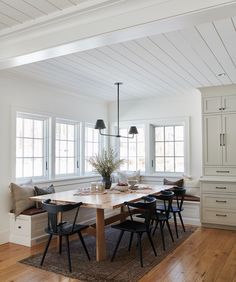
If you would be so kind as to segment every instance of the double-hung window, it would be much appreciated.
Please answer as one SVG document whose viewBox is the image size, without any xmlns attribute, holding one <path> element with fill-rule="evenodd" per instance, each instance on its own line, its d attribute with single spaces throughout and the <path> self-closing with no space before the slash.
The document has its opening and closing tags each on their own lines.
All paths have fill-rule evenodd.
<svg viewBox="0 0 236 282">
<path fill-rule="evenodd" d="M 48 125 L 49 119 L 43 116 L 25 113 L 17 113 L 16 120 L 16 178 L 46 178 L 48 175 Z"/>
<path fill-rule="evenodd" d="M 185 169 L 185 155 L 184 151 L 185 146 L 184 133 L 184 125 L 166 125 L 164 126 L 155 126 L 155 172 L 181 173 L 184 173 Z"/>
<path fill-rule="evenodd" d="M 135 138 L 121 138 L 119 139 L 120 145 L 120 157 L 121 159 L 125 159 L 126 161 L 120 168 L 121 170 L 134 171 L 138 170 L 145 171 L 145 143 L 144 128 L 142 127 L 137 127 L 138 132 L 139 133 L 133 137 Z M 123 136 L 127 136 L 128 134 L 128 128 L 121 128 L 120 131 L 120 135 Z"/>
<path fill-rule="evenodd" d="M 56 123 L 55 136 L 56 136 L 55 145 L 55 175 L 58 176 L 74 175 L 77 174 L 79 164 L 78 161 L 79 160 L 78 153 L 79 152 L 78 147 L 78 139 L 79 127 L 78 123 L 72 121 L 56 119 Z"/>
<path fill-rule="evenodd" d="M 86 123 L 85 126 L 85 135 L 84 142 L 85 140 L 84 147 L 84 156 L 85 154 L 84 161 L 84 169 L 85 173 L 88 173 L 93 171 L 93 170 L 92 166 L 88 163 L 89 158 L 93 157 L 98 154 L 101 150 L 102 142 L 102 136 L 99 135 L 99 131 L 95 129 L 94 130 L 94 125 Z"/>
</svg>

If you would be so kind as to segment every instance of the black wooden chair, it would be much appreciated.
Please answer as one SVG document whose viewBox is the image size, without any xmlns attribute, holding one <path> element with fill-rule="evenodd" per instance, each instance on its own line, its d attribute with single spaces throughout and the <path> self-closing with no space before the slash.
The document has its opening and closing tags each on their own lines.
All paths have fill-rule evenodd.
<svg viewBox="0 0 236 282">
<path fill-rule="evenodd" d="M 133 238 L 133 234 L 137 234 L 138 243 L 141 267 L 143 267 L 143 262 L 142 249 L 141 240 L 143 232 L 147 234 L 149 240 L 155 256 L 157 255 L 151 236 L 151 228 L 150 221 L 152 216 L 155 211 L 156 207 L 156 199 L 152 197 L 143 197 L 144 202 L 139 202 L 133 203 L 127 202 L 123 203 L 128 207 L 129 215 L 130 219 L 124 221 L 118 224 L 110 226 L 113 228 L 120 230 L 120 235 L 117 242 L 115 249 L 112 256 L 111 261 L 113 261 L 115 257 L 118 248 L 122 239 L 124 232 L 130 232 L 129 251 L 130 251 L 132 243 Z M 142 214 L 145 220 L 143 222 L 135 220 L 133 217 L 135 213 Z"/>
<path fill-rule="evenodd" d="M 42 208 L 48 212 L 48 227 L 44 231 L 49 234 L 48 242 L 47 242 L 40 265 L 42 266 L 51 241 L 53 235 L 59 236 L 59 254 L 61 254 L 62 248 L 62 238 L 65 237 L 66 239 L 68 262 L 69 271 L 72 272 L 71 264 L 70 251 L 69 240 L 69 236 L 77 233 L 79 237 L 89 260 L 91 260 L 85 244 L 83 237 L 81 233 L 82 230 L 89 226 L 77 224 L 76 222 L 78 215 L 80 206 L 83 204 L 81 203 L 61 205 L 52 204 L 50 198 L 42 203 Z M 73 219 L 72 223 L 68 222 L 64 222 L 58 223 L 58 213 L 61 212 L 61 213 L 72 210 L 75 209 L 75 215 Z"/>
<path fill-rule="evenodd" d="M 172 208 L 172 202 L 174 197 L 174 193 L 171 191 L 166 191 L 168 192 L 163 191 L 160 195 L 148 195 L 154 197 L 158 200 L 157 204 L 161 202 L 161 207 L 157 206 L 155 215 L 153 216 L 153 220 L 157 222 L 153 231 L 153 235 L 154 235 L 159 223 L 160 226 L 160 229 L 162 241 L 163 248 L 165 251 L 165 237 L 163 231 L 165 224 L 166 224 L 171 238 L 173 243 L 174 241 L 174 240 L 172 232 L 170 227 L 169 220 L 171 217 L 170 213 Z"/>
<path fill-rule="evenodd" d="M 176 204 L 172 203 L 172 207 L 171 212 L 172 212 L 174 217 L 175 228 L 177 239 L 178 237 L 178 232 L 177 219 L 176 214 L 178 214 L 182 227 L 185 233 L 185 228 L 182 217 L 181 213 L 184 209 L 183 207 L 184 199 L 186 191 L 186 189 L 177 187 L 175 187 L 171 190 L 174 192 L 175 198 L 175 203 Z"/>
</svg>

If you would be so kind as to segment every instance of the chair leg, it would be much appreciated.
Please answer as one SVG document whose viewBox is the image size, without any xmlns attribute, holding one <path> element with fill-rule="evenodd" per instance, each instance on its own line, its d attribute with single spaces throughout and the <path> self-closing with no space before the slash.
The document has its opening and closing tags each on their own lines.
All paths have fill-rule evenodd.
<svg viewBox="0 0 236 282">
<path fill-rule="evenodd" d="M 147 234 L 152 247 L 153 251 L 155 255 L 156 257 L 157 255 L 152 239 L 151 236 L 150 231 L 147 231 Z"/>
<path fill-rule="evenodd" d="M 174 217 L 174 222 L 175 226 L 176 236 L 178 239 L 178 233 L 177 224 L 176 213 L 175 212 L 173 213 Z"/>
<path fill-rule="evenodd" d="M 137 233 L 138 239 L 139 253 L 140 257 L 140 261 L 141 267 L 143 267 L 143 263 L 142 250 L 141 239 L 142 233 Z"/>
<path fill-rule="evenodd" d="M 49 246 L 53 235 L 51 234 L 50 234 L 45 248 L 42 259 L 41 260 L 40 265 L 42 266 L 47 252 L 48 250 L 48 248 Z"/>
<path fill-rule="evenodd" d="M 185 233 L 185 228 L 182 217 L 181 212 L 178 212 L 179 217 L 184 231 Z"/>
<path fill-rule="evenodd" d="M 131 249 L 133 237 L 133 232 L 132 233 L 131 231 L 129 244 L 128 251 L 132 250 Z"/>
<path fill-rule="evenodd" d="M 72 272 L 71 264 L 70 251 L 69 241 L 69 237 L 67 234 L 66 239 L 67 250 L 68 262 L 69 272 Z"/>
<path fill-rule="evenodd" d="M 59 236 L 59 254 L 61 254 L 62 250 L 62 236 Z"/>
<path fill-rule="evenodd" d="M 173 243 L 174 241 L 173 235 L 169 224 L 169 223 L 168 219 L 166 222 L 169 232 L 169 233 L 171 237 Z"/>
<path fill-rule="evenodd" d="M 156 219 L 156 224 L 154 229 L 152 235 L 154 235 L 156 230 L 158 226 L 159 221 L 157 220 Z"/>
<path fill-rule="evenodd" d="M 115 257 L 116 253 L 120 243 L 124 233 L 123 229 L 120 233 L 120 235 L 117 242 L 115 249 L 112 256 L 111 261 L 113 261 Z"/>
<path fill-rule="evenodd" d="M 162 237 L 163 250 L 165 250 L 165 241 L 163 231 L 165 221 L 164 223 L 164 221 L 160 223 L 161 239 Z"/>
<path fill-rule="evenodd" d="M 87 255 L 88 259 L 89 261 L 90 259 L 90 257 L 86 246 L 82 235 L 81 232 L 78 232 L 78 234 L 84 249 Z"/>
</svg>

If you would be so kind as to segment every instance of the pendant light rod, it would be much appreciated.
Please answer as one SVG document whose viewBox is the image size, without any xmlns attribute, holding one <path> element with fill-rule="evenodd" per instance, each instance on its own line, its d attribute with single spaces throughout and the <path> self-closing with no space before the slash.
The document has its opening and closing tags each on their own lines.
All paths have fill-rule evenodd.
<svg viewBox="0 0 236 282">
<path fill-rule="evenodd" d="M 119 109 L 120 105 L 119 101 L 120 97 L 119 93 L 120 87 L 123 83 L 121 82 L 115 82 L 117 83 L 113 83 L 117 86 L 117 133 L 116 135 L 112 134 L 110 134 L 102 133 L 102 130 L 106 128 L 104 121 L 102 119 L 98 119 L 94 128 L 99 130 L 99 134 L 103 136 L 113 137 L 124 138 L 133 138 L 134 136 L 134 135 L 138 134 L 138 132 L 136 126 L 131 126 L 129 130 L 128 134 L 132 136 L 121 136 L 120 133 L 120 128 L 119 113 Z"/>
</svg>

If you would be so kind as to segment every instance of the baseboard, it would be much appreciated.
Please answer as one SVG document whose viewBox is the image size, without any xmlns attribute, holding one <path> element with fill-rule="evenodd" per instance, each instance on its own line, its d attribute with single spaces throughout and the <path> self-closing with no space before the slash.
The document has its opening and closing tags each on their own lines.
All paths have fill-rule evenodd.
<svg viewBox="0 0 236 282">
<path fill-rule="evenodd" d="M 3 244 L 10 242 L 9 241 L 9 230 L 3 230 L 5 231 L 1 231 L 0 234 L 0 245 Z"/>
</svg>

